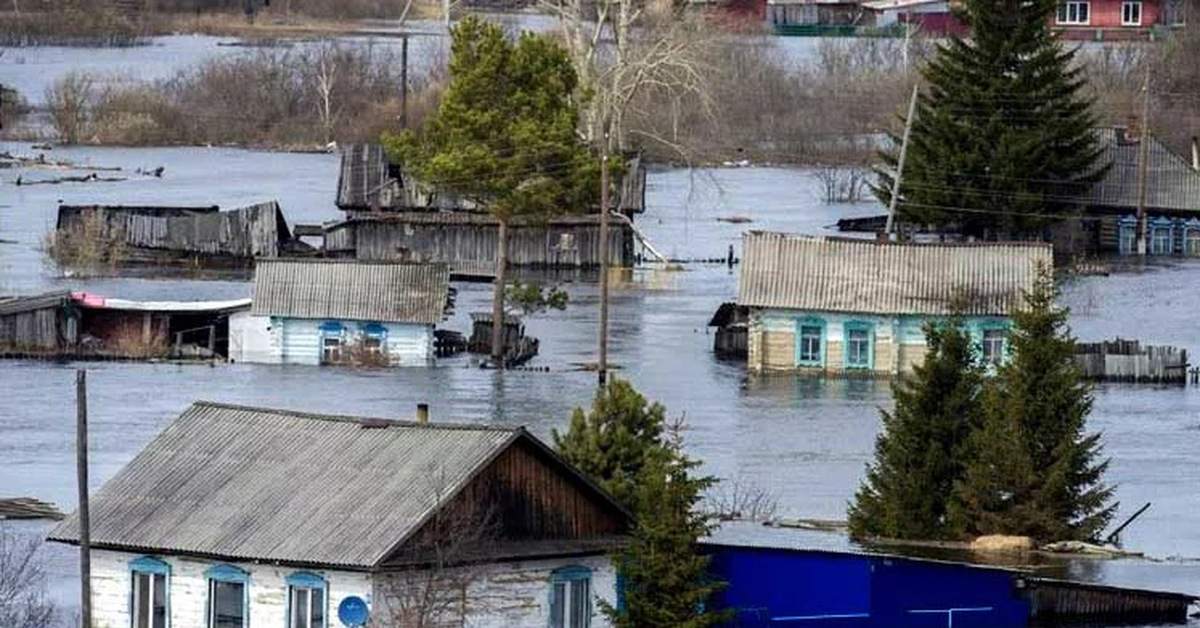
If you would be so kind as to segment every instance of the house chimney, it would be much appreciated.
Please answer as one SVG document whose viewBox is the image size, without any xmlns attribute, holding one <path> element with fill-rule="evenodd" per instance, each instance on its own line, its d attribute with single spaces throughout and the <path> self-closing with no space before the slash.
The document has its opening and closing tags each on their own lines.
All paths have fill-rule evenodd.
<svg viewBox="0 0 1200 628">
<path fill-rule="evenodd" d="M 421 403 L 417 405 L 416 422 L 421 425 L 427 425 L 429 422 L 429 406 L 425 403 Z"/>
<path fill-rule="evenodd" d="M 1193 170 L 1200 172 L 1200 139 L 1193 135 L 1191 139 L 1192 157 L 1192 166 Z"/>
</svg>

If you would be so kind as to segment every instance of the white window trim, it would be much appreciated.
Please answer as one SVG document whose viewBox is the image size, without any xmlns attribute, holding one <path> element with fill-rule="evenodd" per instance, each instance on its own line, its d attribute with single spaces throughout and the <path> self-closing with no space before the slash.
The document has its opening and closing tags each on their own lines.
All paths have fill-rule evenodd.
<svg viewBox="0 0 1200 628">
<path fill-rule="evenodd" d="M 1122 26 L 1141 26 L 1143 19 L 1143 12 L 1144 6 L 1142 0 L 1127 0 L 1122 2 L 1121 11 L 1121 22 Z M 1136 6 L 1137 20 L 1126 20 L 1127 10 Z"/>
<path fill-rule="evenodd" d="M 1062 25 L 1081 26 L 1085 26 L 1090 24 L 1091 11 L 1090 8 L 1090 2 L 1086 0 L 1069 0 L 1060 4 L 1060 8 L 1065 8 L 1066 19 L 1062 19 L 1063 16 L 1056 11 L 1056 24 Z M 1086 7 L 1086 11 L 1087 15 L 1086 19 L 1079 19 L 1079 7 Z M 1076 9 L 1076 17 L 1071 20 L 1070 13 L 1070 9 L 1073 5 Z"/>
</svg>

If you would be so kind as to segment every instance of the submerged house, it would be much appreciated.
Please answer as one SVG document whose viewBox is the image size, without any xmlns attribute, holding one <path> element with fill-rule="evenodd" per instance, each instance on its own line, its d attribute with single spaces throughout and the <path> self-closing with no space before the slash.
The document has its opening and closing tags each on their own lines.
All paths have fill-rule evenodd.
<svg viewBox="0 0 1200 628">
<path fill-rule="evenodd" d="M 324 228 L 323 250 L 326 256 L 367 260 L 417 261 L 447 263 L 456 275 L 492 276 L 500 223 L 472 201 L 447 195 L 417 180 L 388 158 L 381 145 L 352 145 L 342 153 L 336 205 L 345 213 L 345 220 L 327 224 Z M 515 220 L 509 223 L 510 265 L 517 267 L 563 268 L 588 268 L 600 265 L 599 218 L 597 214 L 578 214 L 539 220 Z M 644 211 L 646 171 L 637 155 L 628 158 L 628 172 L 618 185 L 607 245 L 609 258 L 613 264 L 632 265 L 634 261 L 633 215 Z"/>
<path fill-rule="evenodd" d="M 987 244 L 905 244 L 749 231 L 744 238 L 737 305 L 748 308 L 748 368 L 752 371 L 798 371 L 806 373 L 890 376 L 908 372 L 926 356 L 923 323 L 947 316 L 957 305 L 985 361 L 998 362 L 1005 358 L 1010 312 L 1022 303 L 1022 292 L 1033 287 L 1039 265 L 1049 269 L 1052 263 L 1051 245 L 1035 243 Z"/>
<path fill-rule="evenodd" d="M 278 204 L 272 201 L 232 210 L 220 212 L 218 207 L 193 207 L 76 205 L 60 205 L 50 254 L 61 264 L 69 267 L 75 262 L 87 262 L 98 256 L 113 264 L 184 265 L 230 268 L 249 268 L 257 257 L 270 258 L 303 251 L 309 248 L 294 238 Z M 86 249 L 100 247 L 94 252 Z"/>
<path fill-rule="evenodd" d="M 404 366 L 428 365 L 435 358 L 434 327 L 444 319 L 449 297 L 449 271 L 445 265 L 310 259 L 258 260 L 252 308 L 233 317 L 230 323 L 230 361 L 284 364 L 348 364 Z"/>
<path fill-rule="evenodd" d="M 631 525 L 629 513 L 524 428 L 429 423 L 419 411 L 417 422 L 326 415 L 198 402 L 187 409 L 90 499 L 91 585 L 93 615 L 96 626 L 163 628 L 328 628 L 342 625 L 343 612 L 362 622 L 377 618 L 387 625 L 548 626 L 552 628 L 607 627 L 596 600 L 616 604 L 616 575 L 609 554 L 621 548 Z M 52 542 L 79 543 L 79 519 L 73 514 L 49 534 Z"/>
<path fill-rule="evenodd" d="M 162 301 L 154 302 L 109 298 L 81 292 L 62 291 L 33 296 L 0 297 L 0 356 L 30 358 L 113 359 L 206 359 L 223 358 L 228 355 L 230 318 L 249 311 L 251 302 L 247 299 L 220 301 Z"/>
</svg>

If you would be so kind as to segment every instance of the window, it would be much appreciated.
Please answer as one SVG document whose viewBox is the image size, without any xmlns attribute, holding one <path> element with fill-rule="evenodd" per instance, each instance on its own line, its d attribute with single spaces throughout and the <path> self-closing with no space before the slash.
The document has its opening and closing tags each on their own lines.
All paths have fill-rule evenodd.
<svg viewBox="0 0 1200 628">
<path fill-rule="evenodd" d="M 384 353 L 385 339 L 387 331 L 383 325 L 376 323 L 370 323 L 362 327 L 362 346 L 368 353 L 376 355 Z"/>
<path fill-rule="evenodd" d="M 168 577 L 170 570 L 169 565 L 163 561 L 147 557 L 143 557 L 130 562 L 131 578 L 131 628 L 166 628 L 168 624 Z"/>
<path fill-rule="evenodd" d="M 982 336 L 982 353 L 985 364 L 998 364 L 1003 360 L 1004 354 L 1005 340 L 1006 332 L 1002 329 L 984 329 Z"/>
<path fill-rule="evenodd" d="M 324 579 L 316 575 L 305 573 L 298 573 L 290 576 L 286 579 L 289 589 L 289 628 L 327 628 L 326 619 L 326 583 Z"/>
<path fill-rule="evenodd" d="M 1069 25 L 1087 25 L 1090 20 L 1090 3 L 1085 1 L 1069 1 L 1058 4 L 1056 20 L 1058 24 Z"/>
<path fill-rule="evenodd" d="M 329 364 L 337 363 L 341 361 L 341 352 L 342 342 L 340 336 L 323 336 L 322 341 L 322 363 Z"/>
<path fill-rule="evenodd" d="M 1132 254 L 1136 253 L 1136 219 L 1131 217 L 1123 217 L 1118 222 L 1119 235 L 1118 250 L 1119 254 Z"/>
<path fill-rule="evenodd" d="M 1127 1 L 1122 3 L 1122 8 L 1121 12 L 1122 18 L 1122 25 L 1127 26 L 1140 26 L 1142 19 L 1142 2 L 1139 0 L 1137 1 Z"/>
<path fill-rule="evenodd" d="M 231 566 L 223 565 L 212 568 L 206 572 L 208 584 L 207 628 L 245 628 L 248 624 L 248 594 L 247 589 L 249 576 L 245 571 Z"/>
<path fill-rule="evenodd" d="M 1189 256 L 1194 257 L 1200 256 L 1200 227 L 1194 226 L 1190 226 L 1185 230 L 1184 241 L 1184 253 Z"/>
<path fill-rule="evenodd" d="M 550 628 L 587 628 L 590 624 L 591 613 L 590 596 L 591 571 L 583 567 L 567 567 L 551 573 Z"/>
<path fill-rule="evenodd" d="M 1152 222 L 1156 223 L 1150 228 L 1150 253 L 1154 255 L 1171 255 L 1174 251 L 1174 235 L 1172 226 L 1169 220 L 1161 219 L 1157 219 Z"/>
<path fill-rule="evenodd" d="M 797 354 L 796 361 L 798 365 L 819 366 L 823 364 L 824 353 L 823 348 L 824 324 L 820 321 L 809 319 L 798 322 L 797 341 Z"/>
<path fill-rule="evenodd" d="M 873 354 L 872 347 L 874 336 L 873 326 L 867 323 L 858 323 L 850 322 L 845 325 L 845 353 L 844 366 L 849 369 L 868 369 L 873 367 Z"/>
</svg>

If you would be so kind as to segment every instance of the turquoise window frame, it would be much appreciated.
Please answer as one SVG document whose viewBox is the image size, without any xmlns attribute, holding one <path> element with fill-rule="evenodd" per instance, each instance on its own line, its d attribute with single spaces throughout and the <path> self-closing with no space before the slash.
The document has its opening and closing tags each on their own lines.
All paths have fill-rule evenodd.
<svg viewBox="0 0 1200 628">
<path fill-rule="evenodd" d="M 1129 216 L 1123 216 L 1118 221 L 1118 250 L 1119 254 L 1128 255 L 1136 253 L 1136 244 L 1137 222 L 1136 218 Z"/>
<path fill-rule="evenodd" d="M 847 321 L 843 326 L 843 365 L 846 370 L 873 370 L 875 361 L 875 326 L 872 322 L 860 321 Z M 868 334 L 867 360 L 865 364 L 856 363 L 852 364 L 849 360 L 850 336 L 852 331 L 864 331 Z"/>
<path fill-rule="evenodd" d="M 1174 233 L 1175 225 L 1174 221 L 1168 218 L 1161 217 L 1157 217 L 1148 221 L 1148 253 L 1152 255 L 1173 255 L 1175 251 L 1175 240 Z M 1166 248 L 1158 246 L 1161 240 L 1159 235 L 1165 235 Z"/>
<path fill-rule="evenodd" d="M 136 628 L 136 609 L 134 595 L 134 590 L 136 586 L 136 574 L 141 573 L 164 576 L 164 580 L 165 628 L 169 628 L 171 624 L 171 602 L 170 598 L 171 582 L 171 568 L 169 564 L 160 559 L 148 556 L 144 556 L 133 560 L 128 563 L 130 574 L 129 601 L 130 619 L 130 628 Z"/>
<path fill-rule="evenodd" d="M 1193 218 L 1181 222 L 1182 236 L 1182 253 L 1186 256 L 1196 257 L 1200 256 L 1200 220 Z M 1197 247 L 1190 246 L 1194 237 Z"/>
<path fill-rule="evenodd" d="M 797 366 L 814 367 L 823 367 L 826 362 L 828 336 L 827 331 L 828 324 L 824 319 L 813 317 L 804 317 L 795 320 L 795 362 Z M 802 358 L 803 348 L 803 327 L 818 327 L 820 331 L 819 340 L 819 357 L 815 360 Z"/>
<path fill-rule="evenodd" d="M 588 581 L 588 590 L 586 595 L 585 628 L 590 628 L 593 611 L 592 598 L 594 594 L 593 587 L 593 569 L 581 566 L 573 565 L 556 569 L 551 572 L 549 580 L 549 598 L 547 607 L 549 616 L 548 623 L 549 628 L 555 628 L 553 612 L 555 587 L 560 584 L 567 585 L 577 581 L 584 580 Z M 618 603 L 623 605 L 624 601 L 620 586 L 618 586 Z M 564 608 L 564 619 L 568 618 L 569 608 Z M 565 620 L 563 628 L 571 628 Z"/>
<path fill-rule="evenodd" d="M 287 586 L 286 627 L 292 628 L 292 596 L 295 588 L 318 589 L 322 590 L 323 600 L 323 628 L 329 628 L 331 624 L 330 619 L 330 606 L 328 581 L 322 576 L 309 572 L 295 572 L 284 578 Z"/>
<path fill-rule="evenodd" d="M 980 351 L 979 356 L 980 363 L 986 368 L 990 368 L 994 365 L 1000 365 L 1005 363 L 1008 359 L 1011 345 L 1009 340 L 1010 328 L 1008 325 L 996 323 L 987 323 L 979 326 L 978 334 Z M 1002 332 L 1002 342 L 1001 346 L 1000 359 L 994 362 L 988 360 L 986 350 L 987 332 Z"/>
<path fill-rule="evenodd" d="M 205 628 L 211 628 L 213 624 L 213 619 L 211 615 L 212 607 L 212 582 L 237 583 L 243 585 L 243 601 L 244 615 L 243 628 L 249 628 L 251 623 L 250 602 L 250 573 L 232 565 L 221 564 L 212 567 L 205 571 L 205 584 L 206 588 L 205 601 Z"/>
</svg>

